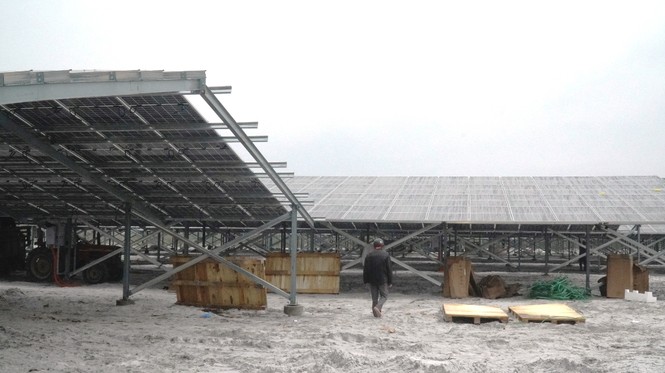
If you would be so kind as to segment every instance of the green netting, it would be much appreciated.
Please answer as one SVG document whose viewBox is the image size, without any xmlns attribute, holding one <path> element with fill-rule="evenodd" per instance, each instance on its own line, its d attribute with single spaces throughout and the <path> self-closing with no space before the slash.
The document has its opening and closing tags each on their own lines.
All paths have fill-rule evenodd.
<svg viewBox="0 0 665 373">
<path fill-rule="evenodd" d="M 585 288 L 579 287 L 572 284 L 568 278 L 564 277 L 559 277 L 550 281 L 537 281 L 530 287 L 529 298 L 540 299 L 574 300 L 587 299 L 589 296 Z"/>
</svg>

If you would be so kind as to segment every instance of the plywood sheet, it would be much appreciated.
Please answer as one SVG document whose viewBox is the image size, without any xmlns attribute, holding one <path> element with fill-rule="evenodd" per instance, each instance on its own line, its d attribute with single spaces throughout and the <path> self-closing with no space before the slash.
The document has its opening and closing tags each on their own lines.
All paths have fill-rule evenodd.
<svg viewBox="0 0 665 373">
<path fill-rule="evenodd" d="M 633 264 L 631 255 L 619 254 L 612 254 L 607 256 L 607 298 L 623 298 L 625 289 L 632 290 L 633 288 L 633 279 L 632 268 Z"/>
<path fill-rule="evenodd" d="M 633 264 L 633 270 L 632 268 L 633 276 L 633 290 L 636 290 L 642 293 L 649 291 L 649 271 L 647 267 L 636 265 L 638 264 Z"/>
<path fill-rule="evenodd" d="M 501 308 L 493 306 L 458 304 L 443 304 L 443 310 L 445 321 L 454 321 L 458 319 L 473 319 L 474 324 L 479 324 L 482 319 L 498 320 L 504 323 L 508 321 L 508 315 Z"/>
<path fill-rule="evenodd" d="M 296 263 L 296 288 L 298 293 L 321 294 L 338 294 L 340 281 L 340 256 L 336 253 L 326 253 L 305 252 L 297 254 Z M 290 254 L 286 253 L 269 253 L 266 258 L 266 268 L 265 272 L 266 280 L 272 284 L 285 291 L 290 293 L 291 281 L 290 277 L 291 269 L 291 262 Z"/>
<path fill-rule="evenodd" d="M 584 317 L 566 304 L 538 304 L 534 305 L 529 305 L 513 306 L 509 307 L 509 311 L 515 315 L 520 321 L 527 322 L 541 322 L 564 323 L 578 323 L 586 321 Z"/>
<path fill-rule="evenodd" d="M 446 260 L 446 264 L 444 273 L 443 292 L 443 297 L 456 298 L 465 298 L 469 296 L 470 277 L 472 269 L 471 262 L 468 258 L 461 256 L 457 257 L 448 257 Z"/>
</svg>

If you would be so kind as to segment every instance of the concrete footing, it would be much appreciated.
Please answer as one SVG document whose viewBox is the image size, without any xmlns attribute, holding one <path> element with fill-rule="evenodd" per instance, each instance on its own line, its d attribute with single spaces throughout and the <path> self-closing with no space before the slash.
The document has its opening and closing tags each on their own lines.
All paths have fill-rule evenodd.
<svg viewBox="0 0 665 373">
<path fill-rule="evenodd" d="M 290 305 L 290 304 L 284 306 L 284 313 L 288 315 L 289 316 L 300 316 L 302 315 L 304 311 L 304 307 L 301 305 Z"/>
<path fill-rule="evenodd" d="M 120 299 L 116 301 L 116 306 L 132 305 L 136 303 L 133 300 L 129 299 Z"/>
</svg>

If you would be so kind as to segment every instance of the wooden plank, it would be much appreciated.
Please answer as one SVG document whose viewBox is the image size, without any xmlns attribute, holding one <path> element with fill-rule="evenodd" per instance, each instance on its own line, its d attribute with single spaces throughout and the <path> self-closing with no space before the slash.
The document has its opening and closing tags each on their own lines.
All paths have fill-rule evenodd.
<svg viewBox="0 0 665 373">
<path fill-rule="evenodd" d="M 566 304 L 539 304 L 535 305 L 510 306 L 509 311 L 517 317 L 521 322 L 551 322 L 556 324 L 559 323 L 572 323 L 572 324 L 585 322 L 585 318 L 580 314 Z"/>
<path fill-rule="evenodd" d="M 297 254 L 296 263 L 296 288 L 298 293 L 321 294 L 339 294 L 340 256 L 336 253 L 326 253 L 306 252 Z M 269 253 L 266 258 L 266 263 L 265 276 L 267 281 L 279 288 L 289 293 L 291 284 L 290 281 L 291 272 L 290 255 L 286 253 Z"/>
<path fill-rule="evenodd" d="M 633 290 L 636 290 L 642 293 L 649 291 L 649 271 L 647 267 L 636 265 L 638 264 L 634 264 L 632 269 L 633 273 Z"/>
<path fill-rule="evenodd" d="M 444 319 L 447 321 L 472 321 L 476 324 L 479 324 L 483 320 L 499 321 L 507 324 L 509 317 L 501 308 L 493 306 L 474 305 L 462 304 L 443 304 L 442 308 L 444 315 Z"/>
<path fill-rule="evenodd" d="M 338 276 L 340 271 L 300 271 L 296 270 L 298 276 Z M 266 270 L 266 276 L 271 275 L 283 275 L 290 276 L 291 273 L 290 270 Z"/>
<path fill-rule="evenodd" d="M 623 298 L 625 289 L 633 290 L 633 264 L 631 255 L 619 254 L 612 254 L 607 256 L 607 298 Z"/>
<path fill-rule="evenodd" d="M 193 286 L 214 288 L 231 287 L 248 287 L 263 288 L 263 286 L 259 284 L 251 283 L 253 284 L 246 284 L 235 282 L 224 282 L 212 281 L 190 280 L 174 280 L 170 283 L 175 286 Z"/>
<path fill-rule="evenodd" d="M 459 257 L 447 257 L 444 275 L 443 293 L 444 297 L 457 298 L 466 298 L 469 294 L 469 290 L 471 270 L 471 263 L 469 259 L 460 255 Z"/>
</svg>

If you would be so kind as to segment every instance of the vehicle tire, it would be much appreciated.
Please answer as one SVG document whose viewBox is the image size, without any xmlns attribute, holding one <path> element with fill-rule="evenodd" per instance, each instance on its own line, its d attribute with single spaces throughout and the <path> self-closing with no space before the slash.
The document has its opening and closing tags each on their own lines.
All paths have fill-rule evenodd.
<svg viewBox="0 0 665 373">
<path fill-rule="evenodd" d="M 111 282 L 117 282 L 123 280 L 123 270 L 124 272 L 123 264 L 119 257 L 109 259 L 109 266 L 108 264 L 109 271 L 109 276 L 108 280 Z"/>
<path fill-rule="evenodd" d="M 9 275 L 11 271 L 12 270 L 10 265 L 7 263 L 3 261 L 4 262 L 0 262 L 0 277 L 3 277 Z"/>
<path fill-rule="evenodd" d="M 86 283 L 91 284 L 97 284 L 105 282 L 108 280 L 108 268 L 105 263 L 100 263 L 88 269 L 83 272 L 83 279 Z"/>
<path fill-rule="evenodd" d="M 29 253 L 26 260 L 26 274 L 28 278 L 33 281 L 39 281 L 41 282 L 53 280 L 53 256 L 50 250 L 43 248 L 39 248 L 31 250 Z"/>
</svg>

